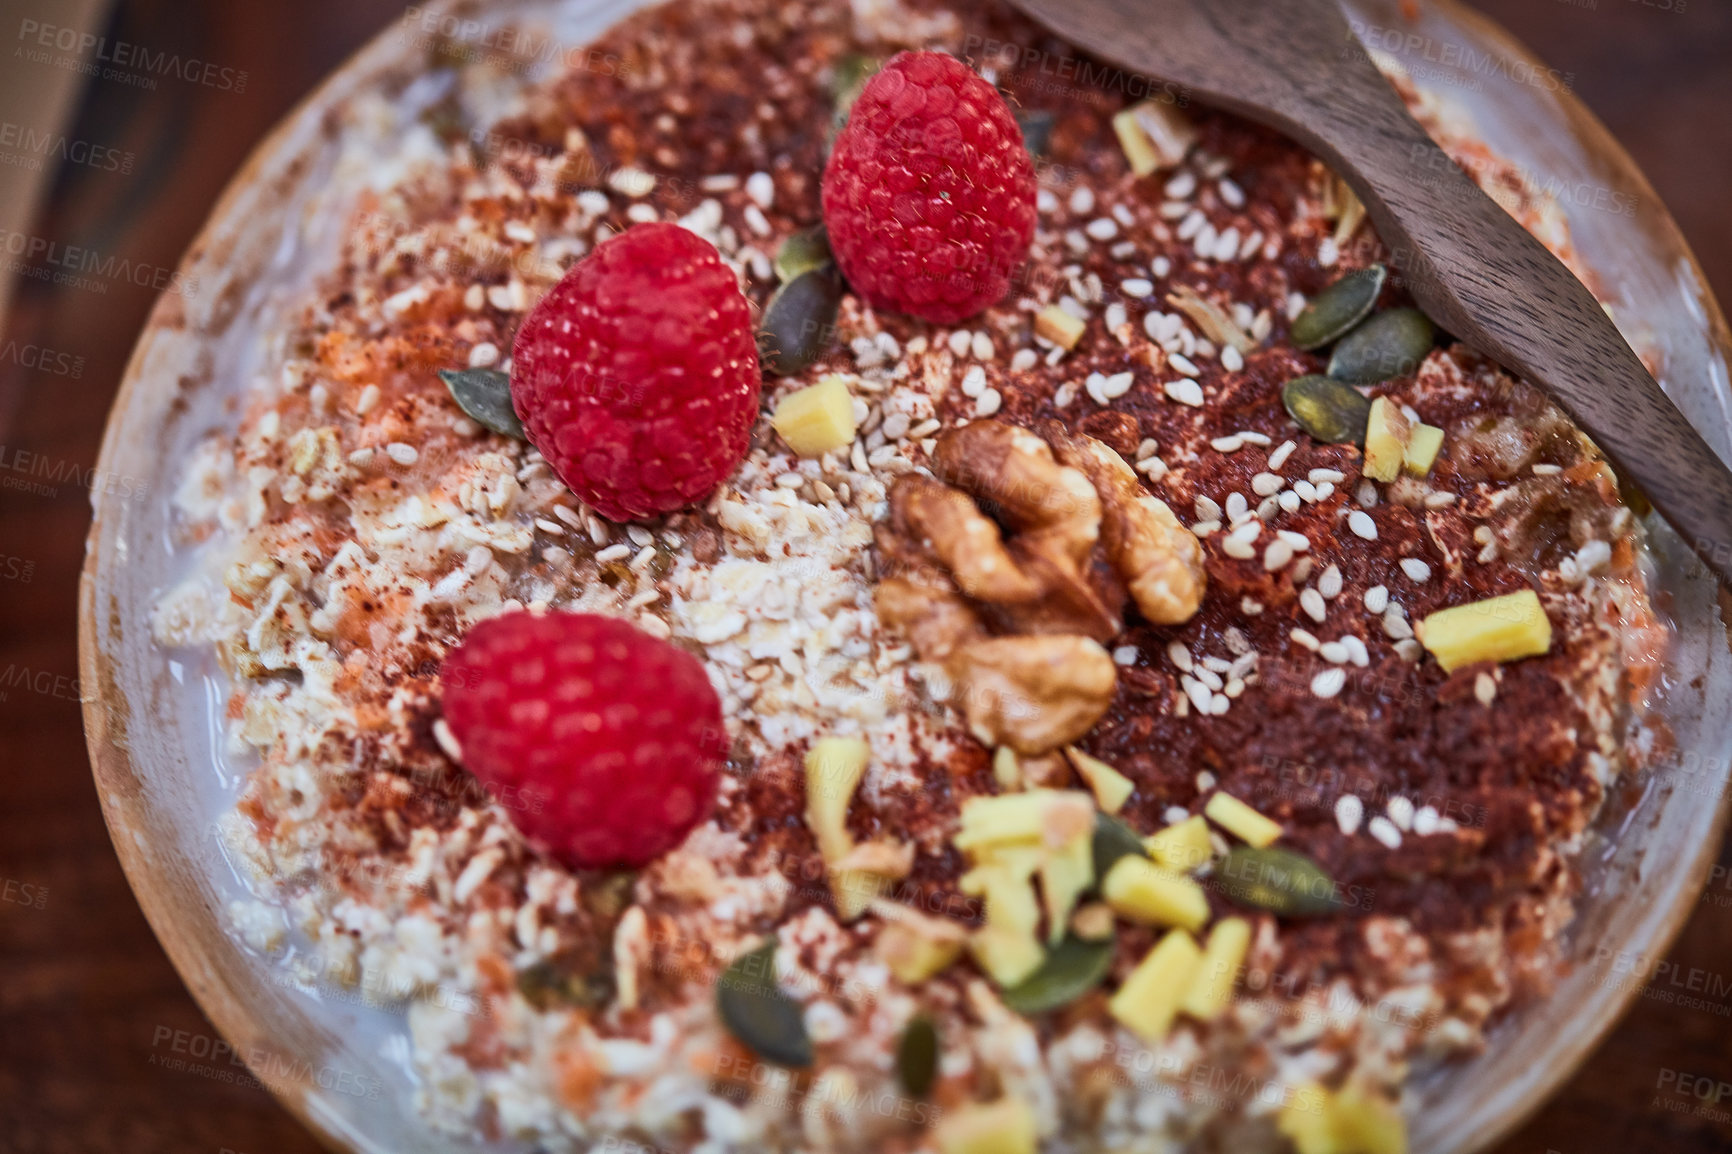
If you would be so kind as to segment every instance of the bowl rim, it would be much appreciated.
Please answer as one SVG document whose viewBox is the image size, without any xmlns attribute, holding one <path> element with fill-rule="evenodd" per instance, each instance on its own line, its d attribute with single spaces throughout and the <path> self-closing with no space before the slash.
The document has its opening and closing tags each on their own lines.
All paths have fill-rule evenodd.
<svg viewBox="0 0 1732 1154">
<path fill-rule="evenodd" d="M 125 732 L 131 709 L 116 677 L 117 655 L 108 646 L 142 625 L 104 612 L 99 602 L 104 532 L 117 516 L 114 499 L 92 490 L 93 514 L 78 593 L 78 656 L 86 741 L 104 820 L 127 881 L 150 926 L 198 1005 L 256 1075 L 255 1052 L 272 1039 L 185 922 L 189 911 L 166 864 L 133 833 L 148 805 Z M 399 17 L 385 25 L 279 119 L 231 177 L 177 267 L 184 273 L 223 243 L 225 226 L 277 161 L 292 157 L 291 146 L 346 97 L 367 91 L 392 74 L 414 74 L 410 57 L 390 41 Z M 1555 99 L 1572 135 L 1616 168 L 1621 179 L 1643 196 L 1648 226 L 1677 258 L 1700 293 L 1705 334 L 1711 346 L 1732 357 L 1732 331 L 1697 259 L 1669 211 L 1625 149 L 1573 91 L 1564 90 Z M 1628 1014 L 1642 988 L 1634 983 L 1616 993 L 1592 1027 L 1572 1035 L 1560 1062 L 1552 1062 L 1524 1082 L 1518 1105 L 1493 1116 L 1468 1134 L 1456 1134 L 1456 1150 L 1481 1150 L 1510 1135 L 1543 1107 Z M 167 291 L 158 298 L 142 328 L 107 416 L 95 476 L 113 475 L 127 416 L 137 395 L 157 384 L 146 370 L 153 335 L 185 327 L 184 301 Z M 1696 910 L 1691 897 L 1702 889 L 1725 835 L 1732 791 L 1720 791 L 1708 836 L 1688 849 L 1677 891 L 1682 897 L 1660 918 L 1654 938 L 1655 956 L 1664 956 Z M 1496 21 L 1459 0 L 1430 0 L 1429 6 L 1476 37 L 1499 45 L 1509 58 L 1544 69 L 1542 59 Z M 261 1077 L 260 1081 L 316 1139 L 334 1152 L 358 1150 L 314 1109 L 309 1086 L 276 1084 Z M 479 0 L 431 0 L 421 11 L 440 16 L 476 7 Z M 1732 620 L 1732 595 L 1719 591 L 1721 617 Z M 202 905 L 203 912 L 224 933 L 219 910 Z"/>
</svg>

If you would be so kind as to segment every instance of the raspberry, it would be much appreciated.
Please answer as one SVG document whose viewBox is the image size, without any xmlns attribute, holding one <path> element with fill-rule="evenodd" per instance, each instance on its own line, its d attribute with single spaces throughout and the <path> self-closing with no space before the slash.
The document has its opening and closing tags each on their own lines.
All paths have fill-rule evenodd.
<svg viewBox="0 0 1732 1154">
<path fill-rule="evenodd" d="M 860 93 L 835 144 L 822 181 L 823 214 L 832 250 L 851 287 L 873 306 L 904 312 L 938 323 L 952 323 L 976 313 L 1005 296 L 1011 275 L 1027 255 L 1036 223 L 1036 177 L 1018 125 L 1000 93 L 958 60 L 938 52 L 905 52 L 893 57 Z"/>
<path fill-rule="evenodd" d="M 720 701 L 697 658 L 616 618 L 592 614 L 510 612 L 477 624 L 445 661 L 441 673 L 444 719 L 460 745 L 465 766 L 509 809 L 526 837 L 572 868 L 641 866 L 678 845 L 711 811 L 727 746 Z"/>
<path fill-rule="evenodd" d="M 735 277 L 711 244 L 673 223 L 639 224 L 597 246 L 540 301 L 516 334 L 511 381 L 513 404 L 530 440 L 574 493 L 615 522 L 653 516 L 688 506 L 712 492 L 744 460 L 758 409 L 761 376 L 749 309 Z"/>
</svg>

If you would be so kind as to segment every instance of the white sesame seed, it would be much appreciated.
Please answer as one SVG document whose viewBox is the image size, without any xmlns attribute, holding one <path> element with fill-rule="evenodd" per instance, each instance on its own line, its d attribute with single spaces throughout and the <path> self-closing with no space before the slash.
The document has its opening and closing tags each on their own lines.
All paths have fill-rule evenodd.
<svg viewBox="0 0 1732 1154">
<path fill-rule="evenodd" d="M 1379 815 L 1371 818 L 1367 826 L 1368 832 L 1378 841 L 1390 849 L 1398 849 L 1402 842 L 1401 832 L 1385 817 Z"/>
<path fill-rule="evenodd" d="M 1243 494 L 1235 491 L 1229 494 L 1226 500 L 1225 509 L 1229 522 L 1236 523 L 1249 516 L 1249 503 Z"/>
<path fill-rule="evenodd" d="M 1314 634 L 1302 628 L 1292 628 L 1290 632 L 1290 640 L 1313 652 L 1318 652 L 1321 644 Z"/>
<path fill-rule="evenodd" d="M 1195 192 L 1197 185 L 1195 174 L 1187 169 L 1181 171 L 1167 181 L 1163 189 L 1164 195 L 1171 199 L 1178 200 L 1184 200 Z"/>
<path fill-rule="evenodd" d="M 1293 558 L 1293 549 L 1286 541 L 1278 540 L 1271 543 L 1265 551 L 1263 564 L 1266 571 L 1275 571 L 1288 564 Z"/>
<path fill-rule="evenodd" d="M 1255 431 L 1247 430 L 1241 430 L 1237 434 L 1245 444 L 1256 445 L 1262 447 L 1266 447 L 1272 443 L 1270 438 L 1266 435 Z"/>
<path fill-rule="evenodd" d="M 1315 487 L 1315 502 L 1321 502 L 1327 500 L 1334 491 L 1334 484 L 1327 482 L 1323 482 Z"/>
<path fill-rule="evenodd" d="M 1085 229 L 1085 233 L 1092 239 L 1099 241 L 1109 241 L 1118 235 L 1119 229 L 1118 223 L 1110 217 L 1099 217 L 1089 222 Z"/>
<path fill-rule="evenodd" d="M 1294 440 L 1286 440 L 1271 453 L 1268 460 L 1268 468 L 1273 471 L 1281 468 L 1298 446 Z M 1226 356 L 1225 351 L 1222 356 L 1225 363 Z"/>
<path fill-rule="evenodd" d="M 1312 468 L 1307 475 L 1307 479 L 1313 484 L 1320 484 L 1326 482 L 1338 484 L 1345 481 L 1345 475 L 1337 470 L 1326 468 Z"/>
<path fill-rule="evenodd" d="M 1224 453 L 1232 453 L 1243 447 L 1243 439 L 1233 434 L 1214 438 L 1210 442 L 1211 448 L 1217 452 Z"/>
<path fill-rule="evenodd" d="M 775 190 L 774 181 L 769 173 L 760 171 L 752 174 L 745 181 L 745 192 L 757 206 L 763 209 L 769 209 L 773 202 Z"/>
<path fill-rule="evenodd" d="M 1380 615 L 1388 608 L 1389 596 L 1387 588 L 1380 584 L 1367 589 L 1364 595 L 1364 606 L 1371 613 Z"/>
<path fill-rule="evenodd" d="M 1221 528 L 1221 523 L 1217 520 L 1197 522 L 1190 528 L 1194 535 L 1201 539 L 1205 539 L 1213 533 Z"/>
<path fill-rule="evenodd" d="M 1151 261 L 1150 270 L 1156 278 L 1165 278 L 1171 273 L 1171 260 L 1165 256 L 1157 256 Z"/>
<path fill-rule="evenodd" d="M 468 362 L 470 367 L 475 368 L 489 367 L 497 363 L 500 358 L 500 351 L 497 346 L 489 342 L 482 342 L 474 347 L 470 352 Z"/>
<path fill-rule="evenodd" d="M 1415 807 L 1414 803 L 1408 798 L 1402 795 L 1392 796 L 1386 806 L 1387 813 L 1390 819 L 1396 827 L 1404 832 L 1411 830 Z"/>
<path fill-rule="evenodd" d="M 1349 654 L 1345 645 L 1338 641 L 1322 642 L 1318 650 L 1319 656 L 1329 663 L 1337 665 L 1345 665 L 1349 659 Z"/>
<path fill-rule="evenodd" d="M 1229 345 L 1220 352 L 1220 359 L 1223 367 L 1226 371 L 1235 373 L 1244 369 L 1244 357 L 1235 346 Z"/>
<path fill-rule="evenodd" d="M 1363 814 L 1363 802 L 1356 796 L 1349 793 L 1338 798 L 1335 807 L 1335 814 L 1338 826 L 1344 836 L 1352 836 L 1359 828 Z"/>
<path fill-rule="evenodd" d="M 1260 472 L 1253 477 L 1251 483 L 1253 491 L 1260 496 L 1269 496 L 1277 493 L 1285 486 L 1285 479 L 1276 473 Z"/>
<path fill-rule="evenodd" d="M 1229 557 L 1236 559 L 1247 560 L 1255 556 L 1255 547 L 1250 542 L 1230 537 L 1222 543 L 1222 552 Z"/>
<path fill-rule="evenodd" d="M 1164 394 L 1177 403 L 1191 407 L 1201 407 L 1204 403 L 1204 397 L 1200 386 L 1196 380 L 1189 378 L 1183 378 L 1177 381 L 1167 383 L 1163 387 Z"/>
<path fill-rule="evenodd" d="M 1059 202 L 1054 194 L 1050 190 L 1043 188 L 1037 192 L 1037 209 L 1044 214 L 1050 214 L 1056 211 L 1059 206 Z"/>
<path fill-rule="evenodd" d="M 605 564 L 621 560 L 631 555 L 633 548 L 623 543 L 619 543 L 607 547 L 596 552 L 594 559 L 597 563 Z"/>
<path fill-rule="evenodd" d="M 404 442 L 391 442 L 384 448 L 387 454 L 393 462 L 403 466 L 409 466 L 415 464 L 419 458 L 418 449 Z"/>
<path fill-rule="evenodd" d="M 1124 280 L 1121 284 L 1121 290 L 1128 296 L 1139 299 L 1147 298 L 1154 292 L 1154 285 L 1150 280 L 1142 278 L 1131 278 Z"/>
<path fill-rule="evenodd" d="M 1213 691 L 1220 691 L 1224 686 L 1224 681 L 1218 672 L 1205 666 L 1194 669 L 1194 676 L 1201 682 Z"/>
<path fill-rule="evenodd" d="M 1368 479 L 1362 479 L 1356 489 L 1355 496 L 1358 502 L 1363 506 L 1367 508 L 1375 507 L 1378 503 L 1378 493 L 1375 485 Z"/>
<path fill-rule="evenodd" d="M 1094 191 L 1087 184 L 1081 184 L 1073 191 L 1068 202 L 1069 210 L 1079 216 L 1087 215 L 1093 211 L 1096 203 Z"/>
<path fill-rule="evenodd" d="M 1346 685 L 1346 672 L 1337 666 L 1324 670 L 1315 675 L 1310 684 L 1311 693 L 1322 699 L 1334 698 Z"/>
<path fill-rule="evenodd" d="M 1134 665 L 1138 658 L 1139 654 L 1138 648 L 1132 644 L 1115 648 L 1112 652 L 1114 663 L 1120 666 L 1129 666 Z"/>
<path fill-rule="evenodd" d="M 951 333 L 947 341 L 947 345 L 952 355 L 959 358 L 967 356 L 971 347 L 973 333 L 967 329 L 959 329 Z"/>
<path fill-rule="evenodd" d="M 1013 356 L 1010 363 L 1010 369 L 1014 372 L 1025 372 L 1033 368 L 1039 358 L 1038 354 L 1034 350 L 1025 348 L 1017 351 Z"/>
<path fill-rule="evenodd" d="M 1393 640 L 1399 641 L 1409 639 L 1413 637 L 1412 627 L 1404 616 L 1392 608 L 1382 616 L 1382 627 L 1386 635 Z"/>
<path fill-rule="evenodd" d="M 1348 520 L 1349 529 L 1358 537 L 1368 540 L 1376 540 L 1378 536 L 1376 524 L 1370 516 L 1362 510 L 1355 510 L 1350 513 Z"/>
<path fill-rule="evenodd" d="M 1445 491 L 1434 491 L 1426 495 L 1423 502 L 1425 507 L 1434 509 L 1446 507 L 1455 503 L 1457 499 L 1456 494 Z"/>
<path fill-rule="evenodd" d="M 1207 687 L 1193 677 L 1186 675 L 1181 677 L 1181 684 L 1190 700 L 1200 713 L 1208 714 L 1210 710 L 1210 703 L 1213 695 Z"/>
<path fill-rule="evenodd" d="M 1495 679 L 1487 672 L 1482 671 L 1476 675 L 1474 690 L 1476 699 L 1483 705 L 1488 707 L 1492 705 L 1495 700 L 1497 692 L 1497 684 Z"/>
<path fill-rule="evenodd" d="M 1174 354 L 1168 357 L 1169 364 L 1178 371 L 1188 376 L 1193 377 L 1200 375 L 1200 371 L 1193 361 L 1181 354 Z"/>
<path fill-rule="evenodd" d="M 928 437 L 935 433 L 942 427 L 942 423 L 936 419 L 928 419 L 913 427 L 909 432 L 910 438 L 920 440 Z"/>
<path fill-rule="evenodd" d="M 1303 534 L 1289 530 L 1277 530 L 1277 536 L 1292 546 L 1295 551 L 1301 553 L 1306 552 L 1310 549 L 1311 543 L 1308 537 Z"/>
<path fill-rule="evenodd" d="M 983 418 L 991 416 L 998 412 L 1002 403 L 1002 396 L 997 389 L 989 387 L 982 392 L 976 403 L 975 409 L 976 415 Z"/>
<path fill-rule="evenodd" d="M 1399 564 L 1404 574 L 1410 579 L 1418 583 L 1422 583 L 1428 580 L 1431 574 L 1431 567 L 1421 559 L 1408 557 L 1400 559 Z"/>
<path fill-rule="evenodd" d="M 1189 672 L 1194 666 L 1192 657 L 1187 647 L 1181 642 L 1177 640 L 1169 641 L 1166 651 L 1169 659 L 1175 667 L 1184 672 Z"/>
<path fill-rule="evenodd" d="M 1315 588 L 1307 588 L 1301 592 L 1299 599 L 1300 605 L 1304 612 L 1315 621 L 1321 623 L 1326 620 L 1327 612 L 1326 606 L 1320 593 Z"/>
<path fill-rule="evenodd" d="M 1250 519 L 1236 526 L 1230 534 L 1228 539 L 1244 541 L 1248 543 L 1255 542 L 1261 533 L 1263 523 L 1254 519 Z M 1231 497 L 1228 504 L 1231 505 Z"/>
<path fill-rule="evenodd" d="M 1245 194 L 1237 183 L 1230 179 L 1224 177 L 1217 183 L 1217 189 L 1221 198 L 1228 206 L 1236 208 L 1242 207 L 1245 203 Z"/>
<path fill-rule="evenodd" d="M 1412 831 L 1421 836 L 1430 836 L 1438 831 L 1440 824 L 1440 816 L 1437 810 L 1431 804 L 1420 807 L 1415 813 L 1412 822 Z"/>
<path fill-rule="evenodd" d="M 1134 374 L 1129 371 L 1123 371 L 1106 377 L 1101 386 L 1101 393 L 1109 399 L 1116 399 L 1128 392 L 1134 383 Z"/>
<path fill-rule="evenodd" d="M 1583 545 L 1574 558 L 1578 571 L 1584 575 L 1593 575 L 1609 564 L 1612 554 L 1611 546 L 1603 540 L 1593 539 Z"/>
<path fill-rule="evenodd" d="M 1297 511 L 1302 503 L 1300 494 L 1290 489 L 1283 491 L 1277 495 L 1278 504 L 1283 511 L 1292 512 Z"/>
<path fill-rule="evenodd" d="M 991 361 L 995 355 L 995 347 L 990 335 L 983 331 L 976 331 L 972 337 L 970 349 L 972 356 L 978 361 Z"/>
<path fill-rule="evenodd" d="M 1417 663 L 1423 655 L 1423 647 L 1416 639 L 1408 638 L 1396 642 L 1394 648 L 1398 655 L 1410 663 Z"/>
<path fill-rule="evenodd" d="M 1562 467 L 1555 464 L 1541 463 L 1537 463 L 1532 466 L 1532 473 L 1537 476 L 1545 476 L 1556 475 L 1562 472 Z"/>
<path fill-rule="evenodd" d="M 1363 668 L 1369 666 L 1369 654 L 1364 643 L 1356 634 L 1346 634 L 1340 639 L 1341 643 L 1347 650 L 1349 660 L 1353 665 Z"/>
<path fill-rule="evenodd" d="M 1317 587 L 1321 595 L 1326 598 L 1331 599 L 1340 594 L 1343 584 L 1343 578 L 1339 566 L 1333 563 L 1324 570 L 1318 581 Z"/>
</svg>

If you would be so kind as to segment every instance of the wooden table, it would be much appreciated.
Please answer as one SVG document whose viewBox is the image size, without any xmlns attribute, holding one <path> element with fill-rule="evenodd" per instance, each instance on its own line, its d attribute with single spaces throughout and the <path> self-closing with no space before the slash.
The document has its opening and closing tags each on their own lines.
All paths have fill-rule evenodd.
<svg viewBox="0 0 1732 1154">
<path fill-rule="evenodd" d="M 154 293 L 118 277 L 77 291 L 23 282 L 0 344 L 0 908 L 0 1154 L 302 1153 L 317 1145 L 264 1091 L 173 1070 L 171 1059 L 213 1043 L 214 1033 L 172 970 L 138 911 L 110 848 L 87 767 L 75 686 L 75 589 L 89 507 L 81 482 L 92 466 L 111 394 Z M 185 0 L 122 0 L 109 36 L 246 72 L 244 92 L 216 81 L 163 80 L 154 92 L 98 80 L 68 137 L 119 152 L 65 169 L 35 235 L 129 259 L 135 268 L 170 270 L 230 174 L 256 140 L 326 72 L 402 8 L 388 0 L 309 0 L 291 5 Z M 1633 152 L 1683 225 L 1724 299 L 1732 299 L 1732 215 L 1723 206 L 1732 175 L 1732 6 L 1721 0 L 1481 0 L 1481 5 L 1548 58 Z M 1509 1154 L 1732 1151 L 1732 855 L 1722 850 L 1721 868 L 1668 962 L 1677 994 L 1695 987 L 1710 1009 L 1680 1009 L 1665 982 L 1641 1002 L 1562 1093 L 1502 1150 Z M 10 15 L 0 25 L 0 43 L 15 35 Z M 7 48 L 3 68 L 22 67 Z"/>
</svg>

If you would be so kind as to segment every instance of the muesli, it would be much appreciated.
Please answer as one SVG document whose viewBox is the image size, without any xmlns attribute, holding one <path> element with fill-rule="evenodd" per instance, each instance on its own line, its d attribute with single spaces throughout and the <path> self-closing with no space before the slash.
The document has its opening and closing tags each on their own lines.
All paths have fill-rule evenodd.
<svg viewBox="0 0 1732 1154">
<path fill-rule="evenodd" d="M 1549 403 L 1413 311 L 1352 192 L 1320 163 L 1278 136 L 1095 64 L 1003 8 L 884 0 L 694 0 L 626 18 L 591 53 L 494 123 L 429 123 L 395 186 L 358 205 L 341 260 L 285 339 L 281 372 L 244 392 L 239 427 L 200 448 L 175 499 L 209 572 L 163 594 L 153 627 L 165 647 L 215 647 L 231 677 L 230 752 L 257 757 L 222 834 L 258 891 L 231 911 L 249 945 L 293 957 L 296 980 L 405 1005 L 421 1108 L 438 1128 L 557 1150 L 1284 1150 L 1378 1154 L 1405 1149 L 1401 1091 L 1416 1068 L 1474 1051 L 1499 1013 L 1546 990 L 1583 835 L 1629 757 L 1627 735 L 1667 644 L 1646 596 L 1639 526 L 1594 447 Z M 1559 213 L 1409 91 L 1454 154 L 1529 227 L 1570 260 Z M 485 91 L 502 65 L 455 45 L 429 64 Z"/>
</svg>

